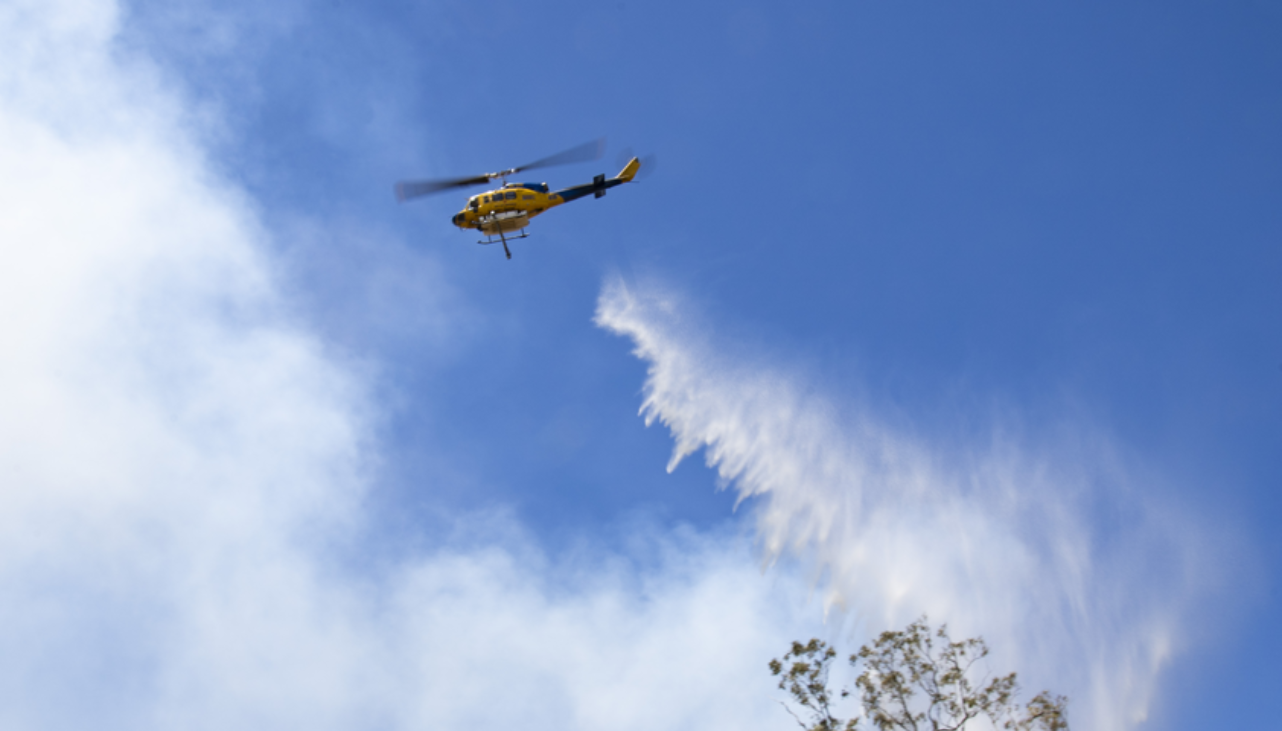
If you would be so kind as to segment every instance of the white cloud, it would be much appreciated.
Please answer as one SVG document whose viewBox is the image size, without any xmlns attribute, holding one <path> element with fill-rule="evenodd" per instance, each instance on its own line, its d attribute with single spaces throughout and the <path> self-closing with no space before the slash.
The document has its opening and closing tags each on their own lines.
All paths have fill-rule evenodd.
<svg viewBox="0 0 1282 731">
<path fill-rule="evenodd" d="M 1208 578 L 1198 557 L 1210 562 L 1194 525 L 1160 502 L 1160 496 L 1108 442 L 1082 429 L 1056 443 L 1033 447 L 995 427 L 991 440 L 959 450 L 899 432 L 862 407 L 840 407 L 785 370 L 722 354 L 726 346 L 698 330 L 680 299 L 655 286 L 629 287 L 616 281 L 602 290 L 597 324 L 633 339 L 637 356 L 649 363 L 642 414 L 669 427 L 676 445 L 669 469 L 699 449 L 742 499 L 752 497 L 760 542 L 769 560 L 791 555 L 809 564 L 832 605 L 870 632 L 901 627 L 924 612 L 954 628 L 954 636 L 983 635 L 994 649 L 994 671 L 1017 669 L 1032 693 L 1046 687 L 1071 696 L 1074 724 L 1103 731 L 1133 727 L 1147 717 L 1160 671 L 1178 647 L 1188 614 Z"/>
<path fill-rule="evenodd" d="M 466 549 L 446 550 L 361 572 L 349 568 L 363 529 L 361 503 L 378 453 L 369 436 L 378 407 L 362 379 L 292 317 L 268 251 L 269 236 L 244 196 L 214 173 L 177 95 L 145 58 L 117 48 L 119 7 L 99 0 L 18 0 L 0 7 L 0 202 L 0 243 L 0 597 L 0 727 L 8 729 L 465 728 L 773 728 L 786 721 L 772 703 L 763 662 L 800 629 L 796 603 L 777 599 L 736 536 L 668 536 L 640 553 L 643 567 L 620 555 L 551 561 L 521 539 L 519 529 L 487 519 L 485 528 L 508 537 Z"/>
</svg>

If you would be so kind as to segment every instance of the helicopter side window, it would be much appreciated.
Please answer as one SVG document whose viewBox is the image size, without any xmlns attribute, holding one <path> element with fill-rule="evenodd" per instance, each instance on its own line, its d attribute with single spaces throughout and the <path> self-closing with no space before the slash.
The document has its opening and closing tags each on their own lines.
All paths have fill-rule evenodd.
<svg viewBox="0 0 1282 731">
<path fill-rule="evenodd" d="M 507 192 L 504 197 L 508 200 L 514 200 L 517 198 L 517 194 L 514 192 Z"/>
<path fill-rule="evenodd" d="M 491 200 L 490 196 L 486 195 L 488 196 L 484 196 L 484 201 L 485 203 L 489 203 Z"/>
</svg>

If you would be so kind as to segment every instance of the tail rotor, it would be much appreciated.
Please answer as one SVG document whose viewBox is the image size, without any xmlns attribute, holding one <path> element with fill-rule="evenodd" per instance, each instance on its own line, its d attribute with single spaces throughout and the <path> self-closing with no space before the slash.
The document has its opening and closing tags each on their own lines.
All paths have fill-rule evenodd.
<svg viewBox="0 0 1282 731">
<path fill-rule="evenodd" d="M 633 157 L 639 157 L 640 162 L 640 166 L 632 182 L 637 182 L 645 179 L 653 175 L 658 163 L 658 155 L 651 153 L 638 156 L 631 147 L 627 147 L 620 150 L 616 157 L 616 168 L 623 168 Z"/>
</svg>

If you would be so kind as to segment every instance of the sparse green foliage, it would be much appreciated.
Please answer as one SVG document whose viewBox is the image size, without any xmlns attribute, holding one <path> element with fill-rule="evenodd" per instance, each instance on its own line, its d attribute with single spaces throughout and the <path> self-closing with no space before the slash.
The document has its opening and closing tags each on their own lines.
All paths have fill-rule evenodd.
<svg viewBox="0 0 1282 731">
<path fill-rule="evenodd" d="M 855 731 L 859 719 L 851 719 L 843 723 L 832 715 L 832 699 L 828 687 L 828 678 L 831 662 L 836 656 L 836 651 L 817 638 L 804 645 L 794 641 L 790 650 L 782 660 L 772 659 L 769 666 L 773 675 L 780 676 L 779 687 L 789 692 L 793 699 L 811 718 L 811 723 L 805 723 L 785 704 L 786 709 L 806 731 Z M 841 690 L 838 694 L 843 698 L 849 695 L 849 691 Z"/>
<path fill-rule="evenodd" d="M 785 708 L 805 731 L 855 731 L 864 720 L 880 731 L 962 731 L 970 721 L 984 714 L 994 727 L 1006 731 L 1068 731 L 1065 697 L 1042 692 L 1022 708 L 1013 698 L 1018 690 L 1015 672 L 976 684 L 972 679 L 974 665 L 989 653 L 982 638 L 952 642 L 945 625 L 932 632 L 922 617 L 902 631 L 885 631 L 873 642 L 848 659 L 854 668 L 864 667 L 854 683 L 863 707 L 863 714 L 843 721 L 833 713 L 834 696 L 827 679 L 837 651 L 815 638 L 804 644 L 795 641 L 784 658 L 770 661 L 771 674 L 779 678 L 779 687 L 789 693 L 805 720 L 785 704 Z M 853 691 L 840 688 L 835 698 L 847 698 Z"/>
</svg>

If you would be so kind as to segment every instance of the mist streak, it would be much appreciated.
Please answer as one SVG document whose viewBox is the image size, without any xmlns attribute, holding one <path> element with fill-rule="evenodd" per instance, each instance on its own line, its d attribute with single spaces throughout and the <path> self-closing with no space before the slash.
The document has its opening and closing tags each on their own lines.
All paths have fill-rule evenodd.
<svg viewBox="0 0 1282 731">
<path fill-rule="evenodd" d="M 730 361 L 697 333 L 677 298 L 647 287 L 637 291 L 613 282 L 600 295 L 596 323 L 634 340 L 636 355 L 649 363 L 641 413 L 648 424 L 657 420 L 669 428 L 676 444 L 668 470 L 699 449 L 741 500 L 752 497 L 759 538 L 768 562 L 790 555 L 809 563 L 826 594 L 825 606 L 842 610 L 870 632 L 903 626 L 923 612 L 954 627 L 954 636 L 984 635 L 995 649 L 994 669 L 1017 668 L 1031 691 L 1047 687 L 1072 696 L 1072 715 L 1081 728 L 1126 729 L 1146 719 L 1160 668 L 1169 661 L 1196 583 L 1192 563 L 1194 535 L 1173 515 L 1152 505 L 1111 444 L 1090 436 L 1036 450 L 997 436 L 960 453 L 897 433 L 864 408 L 839 409 L 787 373 L 761 365 Z"/>
</svg>

